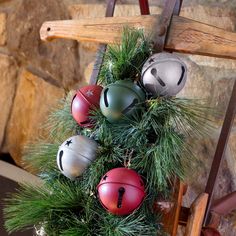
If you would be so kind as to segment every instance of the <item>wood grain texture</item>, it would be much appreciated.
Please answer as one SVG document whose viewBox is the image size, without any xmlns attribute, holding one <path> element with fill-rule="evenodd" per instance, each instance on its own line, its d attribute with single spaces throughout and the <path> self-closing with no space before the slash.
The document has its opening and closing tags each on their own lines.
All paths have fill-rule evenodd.
<svg viewBox="0 0 236 236">
<path fill-rule="evenodd" d="M 200 236 L 204 217 L 207 204 L 208 196 L 208 194 L 204 193 L 202 193 L 197 197 L 191 206 L 190 211 L 190 216 L 189 216 L 187 224 L 186 229 L 184 236 Z"/>
<path fill-rule="evenodd" d="M 49 40 L 57 38 L 61 38 L 72 39 L 80 41 L 86 41 L 110 44 L 115 43 L 120 43 L 121 39 L 121 33 L 124 26 L 144 29 L 147 34 L 151 34 L 155 40 L 155 34 L 158 34 L 158 26 L 160 19 L 160 15 L 149 15 L 145 16 L 123 17 L 115 17 L 113 18 L 109 17 L 77 20 L 55 21 L 46 22 L 41 26 L 40 35 L 42 40 Z M 165 46 L 165 50 L 180 52 L 184 53 L 204 55 L 227 58 L 236 59 L 236 33 L 225 30 L 179 16 L 173 16 Z"/>
<path fill-rule="evenodd" d="M 127 26 L 137 28 L 143 28 L 147 32 L 151 32 L 153 27 L 158 24 L 160 16 L 154 16 L 145 15 L 147 16 L 123 17 L 110 17 L 87 19 L 58 21 L 44 22 L 40 30 L 40 36 L 42 40 L 49 40 L 57 38 L 61 38 L 72 39 L 80 41 L 87 41 L 94 42 L 103 43 L 107 44 L 120 43 L 121 39 L 121 33 L 124 27 Z"/>
<path fill-rule="evenodd" d="M 165 47 L 165 49 L 180 52 L 192 54 L 208 55 L 209 56 L 228 58 L 236 59 L 236 33 L 228 31 L 209 25 L 205 24 L 182 17 L 177 16 L 173 16 L 173 18 L 169 33 Z"/>
</svg>

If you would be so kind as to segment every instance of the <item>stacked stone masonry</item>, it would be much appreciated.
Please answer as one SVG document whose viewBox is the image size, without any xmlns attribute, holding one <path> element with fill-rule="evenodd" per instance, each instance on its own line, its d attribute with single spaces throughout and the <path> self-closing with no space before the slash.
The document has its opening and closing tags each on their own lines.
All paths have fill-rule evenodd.
<svg viewBox="0 0 236 236">
<path fill-rule="evenodd" d="M 105 16 L 105 1 L 99 0 L 84 1 L 80 0 L 4 0 L 0 1 L 0 87 L 1 91 L 0 102 L 1 111 L 0 122 L 0 153 L 10 153 L 17 164 L 21 165 L 22 152 L 24 145 L 47 133 L 39 128 L 45 120 L 51 108 L 70 90 L 75 89 L 88 83 L 97 49 L 97 44 L 79 42 L 67 40 L 58 40 L 48 43 L 41 42 L 39 36 L 39 28 L 44 21 L 50 20 L 92 18 Z M 194 168 L 196 171 L 189 180 L 190 187 L 185 198 L 185 203 L 188 207 L 195 197 L 204 189 L 225 112 L 236 75 L 236 61 L 192 55 L 178 55 L 186 62 L 189 71 L 187 84 L 180 96 L 203 99 L 211 106 L 217 109 L 218 113 L 214 118 L 215 128 L 211 135 L 200 141 L 189 140 L 194 143 L 196 154 L 199 160 L 199 165 Z M 236 0 L 231 0 L 185 0 L 180 15 L 189 18 L 232 31 L 236 30 Z M 215 196 L 217 198 L 232 191 L 236 190 L 236 125 L 232 132 L 218 181 Z M 139 15 L 138 1 L 130 0 L 120 0 L 115 11 L 115 16 Z M 223 220 L 220 229 L 223 236 L 231 236 L 236 235 L 233 225 L 232 216 Z M 157 1 L 151 0 L 151 13 L 160 13 L 163 0 Z"/>
</svg>

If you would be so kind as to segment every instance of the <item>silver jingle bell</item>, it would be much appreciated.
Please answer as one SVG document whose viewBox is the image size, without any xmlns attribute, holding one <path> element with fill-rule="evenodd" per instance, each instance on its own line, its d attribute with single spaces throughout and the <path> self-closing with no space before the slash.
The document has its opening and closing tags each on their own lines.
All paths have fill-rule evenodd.
<svg viewBox="0 0 236 236">
<path fill-rule="evenodd" d="M 170 53 L 162 52 L 163 53 L 158 53 L 151 56 L 145 63 L 142 70 L 142 75 L 141 80 L 143 85 L 147 91 L 151 93 L 154 97 L 161 96 L 165 96 L 167 97 L 174 96 L 181 91 L 185 84 L 187 77 L 187 69 L 186 64 L 182 61 L 175 55 Z"/>
<path fill-rule="evenodd" d="M 85 170 L 96 157 L 96 151 L 98 146 L 96 142 L 97 141 L 92 140 L 85 136 L 79 135 L 75 136 L 73 136 L 66 140 L 59 148 L 57 155 L 57 163 L 58 167 L 62 173 L 64 175 L 69 178 L 73 180 L 81 175 L 82 175 Z"/>
</svg>

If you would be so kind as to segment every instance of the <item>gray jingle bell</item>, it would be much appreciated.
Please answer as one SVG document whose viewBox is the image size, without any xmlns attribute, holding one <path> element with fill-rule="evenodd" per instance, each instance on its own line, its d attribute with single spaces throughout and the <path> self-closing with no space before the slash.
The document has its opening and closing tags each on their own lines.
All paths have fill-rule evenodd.
<svg viewBox="0 0 236 236">
<path fill-rule="evenodd" d="M 187 69 L 186 64 L 182 61 L 175 55 L 170 53 L 162 52 L 163 53 L 158 53 L 151 56 L 145 63 L 142 69 L 142 78 L 141 76 L 142 83 L 146 90 L 151 93 L 154 97 L 161 96 L 165 96 L 167 97 L 174 96 L 181 91 L 185 84 L 187 77 Z"/>
<path fill-rule="evenodd" d="M 58 167 L 62 173 L 64 175 L 69 178 L 73 180 L 77 177 L 79 177 L 90 164 L 96 157 L 96 151 L 98 146 L 96 142 L 93 140 L 88 138 L 88 137 L 80 135 L 76 135 L 78 136 L 73 136 L 66 140 L 59 148 L 57 155 L 57 163 Z"/>
</svg>

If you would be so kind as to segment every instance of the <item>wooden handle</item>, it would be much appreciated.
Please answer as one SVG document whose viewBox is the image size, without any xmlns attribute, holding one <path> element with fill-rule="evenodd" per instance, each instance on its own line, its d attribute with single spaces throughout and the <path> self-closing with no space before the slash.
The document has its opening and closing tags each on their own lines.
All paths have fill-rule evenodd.
<svg viewBox="0 0 236 236">
<path fill-rule="evenodd" d="M 108 44 L 119 43 L 121 40 L 121 32 L 125 26 L 145 29 L 146 32 L 150 32 L 156 24 L 156 29 L 159 21 L 159 20 L 159 16 L 138 16 L 134 17 L 110 17 L 76 20 L 54 21 L 44 22 L 40 30 L 40 36 L 43 41 L 50 40 L 57 38 L 73 39 L 80 41 L 88 41 Z"/>
<path fill-rule="evenodd" d="M 145 16 L 125 17 L 115 17 L 84 19 L 77 21 L 73 20 L 45 22 L 41 27 L 40 34 L 42 40 L 50 40 L 56 38 L 62 38 L 103 43 L 109 44 L 116 43 L 120 43 L 121 39 L 121 33 L 125 25 L 126 26 L 144 29 L 146 34 L 151 34 L 155 38 L 154 33 L 158 35 L 158 26 L 160 19 L 160 15 L 149 15 Z M 212 56 L 236 59 L 236 33 L 231 32 L 212 26 L 178 16 L 173 16 L 165 47 L 166 50 L 186 53 Z"/>
</svg>

